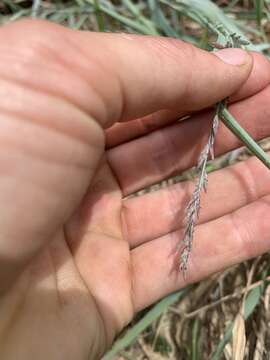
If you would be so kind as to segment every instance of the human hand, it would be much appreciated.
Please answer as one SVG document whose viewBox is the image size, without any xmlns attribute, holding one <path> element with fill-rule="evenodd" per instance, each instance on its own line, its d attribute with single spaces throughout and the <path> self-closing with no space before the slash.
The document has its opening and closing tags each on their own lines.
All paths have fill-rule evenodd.
<svg viewBox="0 0 270 360">
<path fill-rule="evenodd" d="M 138 197 L 122 200 L 125 196 L 193 165 L 207 136 L 212 118 L 211 110 L 199 111 L 236 92 L 230 109 L 236 117 L 255 138 L 269 136 L 270 64 L 259 54 L 248 55 L 240 50 L 225 50 L 218 53 L 220 57 L 242 65 L 229 65 L 213 55 L 176 40 L 128 35 L 100 34 L 74 31 L 52 24 L 36 21 L 24 21 L 3 27 L 0 31 L 1 58 L 0 63 L 0 193 L 1 215 L 0 220 L 1 240 L 0 244 L 1 288 L 0 347 L 1 359 L 78 359 L 99 358 L 119 331 L 130 321 L 136 312 L 169 293 L 225 267 L 269 250 L 270 223 L 266 215 L 270 207 L 270 173 L 254 158 L 210 175 L 208 192 L 197 229 L 186 281 L 180 272 L 172 271 L 175 260 L 173 250 L 182 237 L 183 210 L 191 190 L 191 183 L 185 182 Z M 239 145 L 238 141 L 222 126 L 217 140 L 216 153 L 220 154 Z M 177 123 L 178 118 L 197 111 L 190 119 Z"/>
</svg>

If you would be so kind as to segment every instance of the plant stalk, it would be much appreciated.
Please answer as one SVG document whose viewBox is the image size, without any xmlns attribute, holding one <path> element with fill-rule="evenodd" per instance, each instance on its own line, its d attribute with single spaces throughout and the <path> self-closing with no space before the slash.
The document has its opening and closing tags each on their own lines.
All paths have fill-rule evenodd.
<svg viewBox="0 0 270 360">
<path fill-rule="evenodd" d="M 222 106 L 220 110 L 219 111 L 219 117 L 225 125 L 227 127 L 233 132 L 235 136 L 241 140 L 244 144 L 251 152 L 254 155 L 259 159 L 260 159 L 265 166 L 269 169 L 270 169 L 270 158 L 265 151 L 261 148 L 259 144 L 257 144 L 255 140 L 251 137 L 247 131 L 243 129 L 233 116 L 226 108 L 225 106 Z"/>
</svg>

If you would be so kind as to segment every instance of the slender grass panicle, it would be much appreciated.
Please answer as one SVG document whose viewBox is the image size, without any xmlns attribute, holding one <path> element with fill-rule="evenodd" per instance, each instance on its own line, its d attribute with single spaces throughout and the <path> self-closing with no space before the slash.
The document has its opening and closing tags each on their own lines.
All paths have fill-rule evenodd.
<svg viewBox="0 0 270 360">
<path fill-rule="evenodd" d="M 185 278 L 189 259 L 192 248 L 195 227 L 198 220 L 201 206 L 201 193 L 203 190 L 207 193 L 208 177 L 206 168 L 209 158 L 214 159 L 214 145 L 219 123 L 219 119 L 222 109 L 226 108 L 226 99 L 217 104 L 215 113 L 207 143 L 202 150 L 198 160 L 197 166 L 196 168 L 198 176 L 198 180 L 195 186 L 195 189 L 187 206 L 186 211 L 186 225 L 183 242 L 181 243 L 180 262 L 180 268 Z M 218 37 L 217 41 L 222 43 L 212 44 L 213 48 L 218 48 L 239 47 L 247 45 L 247 41 L 243 39 L 237 33 L 231 33 L 221 24 L 216 24 L 214 25 L 209 23 L 211 29 Z"/>
<path fill-rule="evenodd" d="M 180 270 L 185 274 L 187 267 L 189 257 L 192 247 L 193 237 L 196 223 L 199 217 L 200 208 L 201 200 L 201 194 L 202 190 L 207 191 L 208 177 L 206 168 L 209 158 L 214 159 L 214 146 L 216 135 L 218 130 L 219 122 L 219 118 L 220 104 L 218 104 L 215 115 L 213 120 L 211 129 L 210 134 L 208 140 L 201 153 L 199 157 L 197 166 L 198 180 L 196 184 L 195 189 L 188 204 L 186 211 L 186 227 L 184 236 L 183 245 L 182 251 L 180 257 Z"/>
<path fill-rule="evenodd" d="M 214 145 L 219 123 L 219 119 L 246 145 L 248 149 L 270 169 L 270 160 L 268 156 L 244 129 L 243 129 L 229 112 L 226 106 L 226 99 L 217 104 L 215 113 L 207 143 L 204 147 L 199 157 L 197 167 L 198 180 L 193 193 L 186 209 L 186 226 L 183 239 L 180 246 L 180 268 L 185 278 L 189 258 L 192 248 L 195 227 L 199 217 L 201 201 L 201 191 L 207 191 L 208 176 L 206 168 L 209 158 L 214 159 Z M 215 25 L 211 24 L 210 28 L 218 37 L 218 42 L 213 44 L 212 45 L 213 49 L 228 48 L 237 48 L 247 46 L 249 42 L 236 33 L 231 33 L 221 24 Z"/>
</svg>

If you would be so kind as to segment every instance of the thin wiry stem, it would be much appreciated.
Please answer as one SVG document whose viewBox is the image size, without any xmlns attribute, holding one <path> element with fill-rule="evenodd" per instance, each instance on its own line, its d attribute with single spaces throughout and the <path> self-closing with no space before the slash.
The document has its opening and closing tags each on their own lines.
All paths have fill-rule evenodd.
<svg viewBox="0 0 270 360">
<path fill-rule="evenodd" d="M 198 180 L 195 186 L 195 189 L 192 195 L 186 210 L 186 226 L 184 235 L 183 244 L 182 250 L 180 256 L 180 270 L 185 274 L 192 246 L 195 226 L 199 217 L 199 214 L 201 206 L 201 192 L 204 190 L 206 193 L 208 182 L 208 177 L 206 168 L 209 158 L 214 159 L 214 145 L 217 132 L 219 124 L 219 119 L 218 114 L 220 110 L 221 103 L 219 103 L 213 120 L 208 140 L 201 153 L 199 157 L 198 163 L 196 168 L 198 175 Z"/>
</svg>

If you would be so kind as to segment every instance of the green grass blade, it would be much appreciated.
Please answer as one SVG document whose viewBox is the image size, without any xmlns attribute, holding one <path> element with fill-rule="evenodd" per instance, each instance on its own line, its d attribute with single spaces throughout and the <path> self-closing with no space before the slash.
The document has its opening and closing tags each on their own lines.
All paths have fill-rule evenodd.
<svg viewBox="0 0 270 360">
<path fill-rule="evenodd" d="M 256 14 L 256 18 L 258 26 L 261 27 L 261 23 L 263 16 L 263 10 L 264 4 L 264 0 L 254 0 L 254 5 Z"/>
<path fill-rule="evenodd" d="M 166 297 L 159 302 L 155 305 L 154 305 L 152 309 L 148 311 L 146 315 L 141 319 L 130 329 L 127 332 L 124 336 L 115 342 L 111 350 L 105 354 L 102 360 L 110 360 L 120 351 L 131 344 L 135 341 L 138 335 L 143 331 L 154 321 L 175 302 L 180 299 L 184 297 L 188 292 L 190 288 L 188 287 Z"/>
<path fill-rule="evenodd" d="M 244 308 L 244 316 L 245 320 L 249 318 L 249 317 L 253 312 L 258 304 L 259 303 L 262 292 L 262 288 L 261 284 L 250 291 L 245 301 Z M 213 356 L 212 355 L 212 360 L 217 360 L 221 359 L 223 352 L 224 349 L 226 345 L 230 340 L 232 336 L 233 324 L 232 322 L 227 328 L 223 337 L 218 345 L 216 350 Z"/>
<path fill-rule="evenodd" d="M 123 4 L 126 6 L 139 22 L 148 28 L 150 32 L 154 35 L 158 35 L 158 31 L 157 31 L 155 23 L 150 20 L 143 15 L 140 10 L 138 6 L 139 5 L 136 5 L 129 0 L 122 0 Z"/>
<path fill-rule="evenodd" d="M 206 28 L 203 33 L 199 43 L 198 46 L 203 49 L 208 49 L 209 45 L 209 32 L 207 28 Z"/>
<path fill-rule="evenodd" d="M 180 37 L 180 33 L 174 29 L 166 18 L 158 3 L 158 0 L 148 0 L 148 6 L 150 10 L 152 15 L 152 19 L 157 25 L 157 26 L 166 36 L 178 38 Z"/>
<path fill-rule="evenodd" d="M 12 22 L 17 20 L 23 17 L 30 16 L 31 14 L 31 9 L 27 8 L 29 9 L 23 9 L 15 13 L 10 17 L 9 18 L 9 22 Z"/>
<path fill-rule="evenodd" d="M 191 18 L 199 23 L 203 26 L 208 27 L 212 30 L 215 25 L 219 24 L 223 25 L 227 30 L 240 36 L 244 40 L 248 41 L 248 40 L 244 33 L 240 29 L 237 25 L 235 21 L 227 16 L 222 10 L 222 9 L 209 0 L 177 0 L 173 1 L 165 0 L 159 0 L 160 2 L 165 4 L 171 7 L 180 12 L 186 16 Z M 248 49 L 253 50 L 253 45 L 251 44 L 247 46 Z"/>
<path fill-rule="evenodd" d="M 199 334 L 199 320 L 197 317 L 194 321 L 192 331 L 192 351 L 191 360 L 199 360 L 199 340 L 198 342 Z"/>
<path fill-rule="evenodd" d="M 260 285 L 256 287 L 248 294 L 248 295 L 245 302 L 244 315 L 245 319 L 249 318 L 249 317 L 253 312 L 255 308 L 258 304 L 259 303 L 263 288 L 263 287 L 264 286 Z"/>
<path fill-rule="evenodd" d="M 105 30 L 104 18 L 103 17 L 102 12 L 99 5 L 99 0 L 94 0 L 94 7 L 96 15 L 97 22 L 99 31 L 102 32 L 106 31 Z"/>
<path fill-rule="evenodd" d="M 22 8 L 18 5 L 13 2 L 15 1 L 9 0 L 2 0 L 2 2 L 3 4 L 8 6 L 13 12 L 20 11 L 21 9 Z"/>
<path fill-rule="evenodd" d="M 81 29 L 81 28 L 86 20 L 88 19 L 89 15 L 87 14 L 82 14 L 79 18 L 79 20 L 75 23 L 73 28 L 78 30 Z"/>
<path fill-rule="evenodd" d="M 41 6 L 41 0 L 33 0 L 32 11 L 32 17 L 38 17 L 39 10 Z"/>
<path fill-rule="evenodd" d="M 109 16 L 116 20 L 120 23 L 136 31 L 136 32 L 148 35 L 154 35 L 151 30 L 144 25 L 139 23 L 139 22 L 132 19 L 126 17 L 120 14 L 111 7 L 105 5 L 100 3 L 99 5 L 99 9 Z M 92 5 L 93 7 L 94 3 L 94 0 L 83 0 L 86 2 Z"/>
<path fill-rule="evenodd" d="M 270 169 L 270 159 L 268 155 L 264 151 L 256 142 L 240 125 L 225 107 L 223 107 L 221 111 L 220 110 L 219 115 L 225 125 L 235 134 L 258 159 L 260 159 L 263 164 L 269 169 Z"/>
</svg>

